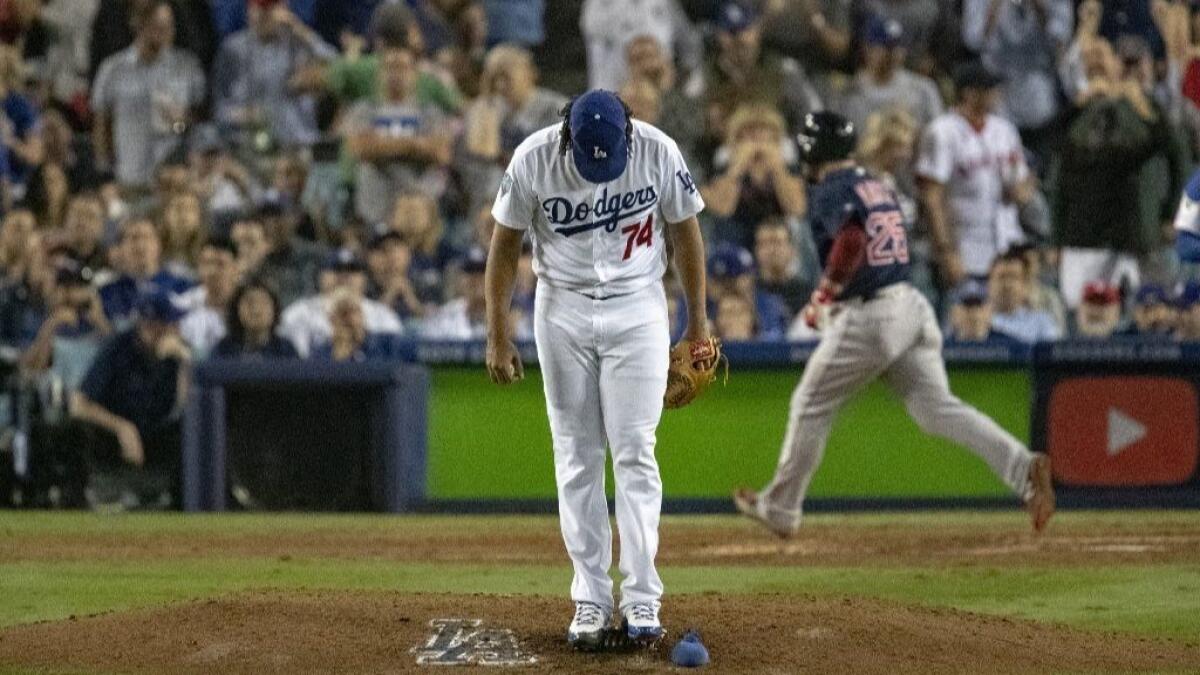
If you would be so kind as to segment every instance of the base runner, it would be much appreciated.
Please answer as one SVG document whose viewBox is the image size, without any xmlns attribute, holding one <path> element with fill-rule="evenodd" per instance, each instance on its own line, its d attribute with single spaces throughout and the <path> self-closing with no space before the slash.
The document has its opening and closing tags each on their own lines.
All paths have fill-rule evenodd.
<svg viewBox="0 0 1200 675">
<path fill-rule="evenodd" d="M 622 582 L 619 605 L 625 630 L 633 640 L 654 641 L 663 635 L 659 614 L 663 586 L 655 567 L 662 489 L 655 453 L 655 436 L 667 388 L 670 344 L 666 298 L 662 279 L 667 269 L 666 236 L 671 236 L 690 317 L 685 337 L 695 345 L 712 345 L 706 326 L 704 249 L 696 216 L 705 206 L 675 142 L 653 126 L 630 119 L 627 107 L 612 93 L 594 89 L 566 106 L 563 123 L 534 133 L 517 148 L 502 181 L 492 210 L 496 221 L 486 272 L 488 340 L 487 365 L 492 380 L 503 385 L 522 379 L 522 366 L 507 321 L 523 233 L 531 236 L 538 284 L 534 315 L 535 339 L 543 378 L 553 445 L 562 536 L 575 570 L 570 594 L 577 607 L 567 640 L 578 648 L 599 648 L 612 617 L 611 534 L 604 486 L 606 446 L 611 449 L 616 487 L 616 517 L 620 540 Z"/>
<path fill-rule="evenodd" d="M 924 431 L 960 443 L 979 455 L 1013 492 L 1023 498 L 1036 531 L 1042 531 L 1055 509 L 1049 457 L 1031 452 L 1006 430 L 950 393 L 941 351 L 942 339 L 933 308 L 909 282 L 909 259 L 904 218 L 893 193 L 849 158 L 856 145 L 854 125 L 837 114 L 821 112 L 808 115 L 799 142 L 811 185 L 809 215 L 824 270 L 822 281 L 804 310 L 805 320 L 823 334 L 792 397 L 787 430 L 774 480 L 760 493 L 744 488 L 733 495 L 737 509 L 784 538 L 798 530 L 807 487 L 822 458 L 833 418 L 850 396 L 880 376 L 903 398 L 909 414 Z"/>
</svg>

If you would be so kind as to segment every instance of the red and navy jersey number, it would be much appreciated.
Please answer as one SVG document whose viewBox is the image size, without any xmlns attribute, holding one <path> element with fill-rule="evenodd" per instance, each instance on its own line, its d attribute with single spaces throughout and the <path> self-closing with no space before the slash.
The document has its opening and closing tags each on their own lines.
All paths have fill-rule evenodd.
<svg viewBox="0 0 1200 675">
<path fill-rule="evenodd" d="M 857 167 L 831 173 L 820 183 L 810 188 L 809 217 L 822 268 L 826 266 L 833 242 L 842 226 L 849 221 L 860 222 L 867 233 L 867 245 L 863 263 L 847 284 L 840 299 L 870 295 L 883 287 L 908 280 L 910 267 L 907 234 L 907 224 L 893 192 L 863 169 Z"/>
</svg>

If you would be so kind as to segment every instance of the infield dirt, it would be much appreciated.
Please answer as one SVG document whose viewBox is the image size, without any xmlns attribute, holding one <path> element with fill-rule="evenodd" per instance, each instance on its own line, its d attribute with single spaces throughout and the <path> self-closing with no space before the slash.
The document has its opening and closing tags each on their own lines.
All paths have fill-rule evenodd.
<svg viewBox="0 0 1200 675">
<path fill-rule="evenodd" d="M 795 538 L 782 541 L 747 521 L 664 517 L 658 560 L 661 565 L 867 566 L 880 565 L 958 566 L 980 564 L 1039 566 L 1116 564 L 1191 563 L 1200 560 L 1200 521 L 1175 519 L 1123 521 L 1118 516 L 1080 519 L 1056 519 L 1042 537 L 1031 534 L 1023 515 L 1014 513 L 1010 519 L 974 522 L 928 517 L 846 526 L 835 520 L 817 518 L 806 523 Z M 556 518 L 512 516 L 479 521 L 440 517 L 374 518 L 365 526 L 351 518 L 327 521 L 311 528 L 221 528 L 218 520 L 205 527 L 148 533 L 134 529 L 96 527 L 92 530 L 23 532 L 19 546 L 6 546 L 0 539 L 0 562 L 29 561 L 179 560 L 220 556 L 277 557 L 281 556 L 435 562 L 568 564 Z"/>
<path fill-rule="evenodd" d="M 573 608 L 566 597 L 408 593 L 391 590 L 302 590 L 253 586 L 248 590 L 143 608 L 0 628 L 0 672 L 181 674 L 338 673 L 380 674 L 425 672 L 413 650 L 429 641 L 436 619 L 478 619 L 484 629 L 509 629 L 536 662 L 522 669 L 534 672 L 606 673 L 671 671 L 668 648 L 686 627 L 699 627 L 714 659 L 706 673 L 854 673 L 859 674 L 1200 672 L 1200 641 L 1189 638 L 1169 640 L 883 600 L 797 594 L 669 594 L 662 615 L 670 636 L 658 650 L 596 655 L 576 653 L 565 646 L 564 633 Z M 1030 535 L 1020 514 L 995 518 L 887 517 L 860 519 L 815 518 L 796 539 L 782 542 L 738 519 L 665 518 L 660 559 L 664 566 L 879 567 L 978 569 L 1142 566 L 1153 575 L 1157 564 L 1190 565 L 1200 559 L 1200 528 L 1191 516 L 1062 518 L 1041 538 Z M 141 520 L 93 519 L 71 528 L 0 528 L 0 561 L 24 570 L 46 563 L 85 565 L 112 560 L 123 574 L 136 576 L 142 560 L 161 573 L 163 560 L 218 565 L 226 559 L 307 560 L 359 560 L 512 566 L 568 565 L 554 518 L 362 518 L 253 520 L 195 517 L 166 521 L 161 529 Z"/>
<path fill-rule="evenodd" d="M 404 673 L 430 670 L 417 666 L 412 649 L 424 643 L 432 632 L 429 621 L 440 618 L 481 618 L 484 627 L 513 629 L 524 651 L 537 657 L 537 662 L 522 669 L 537 672 L 609 673 L 669 671 L 668 647 L 629 654 L 581 654 L 567 649 L 562 637 L 571 609 L 565 600 L 533 597 L 398 594 L 381 592 L 281 592 L 261 591 L 166 607 L 21 626 L 0 632 L 0 662 L 76 672 L 133 673 Z M 1166 671 L 1191 672 L 1200 662 L 1200 648 L 1145 638 L 1089 632 L 943 609 L 921 608 L 868 600 L 769 596 L 686 596 L 672 599 L 664 611 L 664 623 L 673 636 L 683 629 L 679 616 L 701 627 L 713 660 L 708 672 L 769 673 L 842 673 L 881 674 L 1107 672 Z"/>
</svg>

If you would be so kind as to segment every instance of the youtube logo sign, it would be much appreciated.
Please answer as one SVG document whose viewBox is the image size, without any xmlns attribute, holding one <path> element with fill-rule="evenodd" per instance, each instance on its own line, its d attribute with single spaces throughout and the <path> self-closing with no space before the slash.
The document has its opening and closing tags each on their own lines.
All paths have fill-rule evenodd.
<svg viewBox="0 0 1200 675">
<path fill-rule="evenodd" d="M 1195 473 L 1200 452 L 1200 409 L 1195 388 L 1190 381 L 1171 377 L 1137 376 L 1075 377 L 1057 381 L 1049 398 L 1047 416 L 1047 449 L 1052 458 L 1056 480 L 1064 485 L 1118 487 L 1178 485 L 1188 482 Z"/>
</svg>

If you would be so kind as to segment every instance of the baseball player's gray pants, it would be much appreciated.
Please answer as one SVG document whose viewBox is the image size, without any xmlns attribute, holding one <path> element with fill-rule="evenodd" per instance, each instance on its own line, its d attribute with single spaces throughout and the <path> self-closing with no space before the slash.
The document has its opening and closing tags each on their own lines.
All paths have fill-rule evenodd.
<svg viewBox="0 0 1200 675">
<path fill-rule="evenodd" d="M 620 540 L 621 605 L 658 600 L 664 588 L 655 567 L 662 494 L 662 486 L 655 454 L 656 431 L 662 412 L 669 360 L 669 333 L 665 293 L 661 282 L 657 281 L 630 295 L 600 300 L 540 283 L 535 302 L 534 328 L 553 442 L 561 533 L 575 570 L 570 597 L 612 608 L 613 598 L 609 569 L 612 562 L 612 536 L 605 492 L 606 445 L 611 448 L 616 495 L 615 512 Z"/>
<path fill-rule="evenodd" d="M 794 529 L 800 525 L 802 504 L 811 479 L 821 461 L 834 417 L 849 397 L 880 375 L 903 400 L 908 413 L 923 431 L 960 443 L 982 458 L 997 476 L 1018 495 L 1027 497 L 1030 450 L 998 424 L 951 394 L 941 351 L 942 337 L 932 306 L 914 287 L 904 283 L 883 288 L 871 301 L 856 300 L 840 304 L 807 365 L 792 398 L 788 426 L 774 479 L 758 498 L 761 513 L 779 527 Z"/>
</svg>

